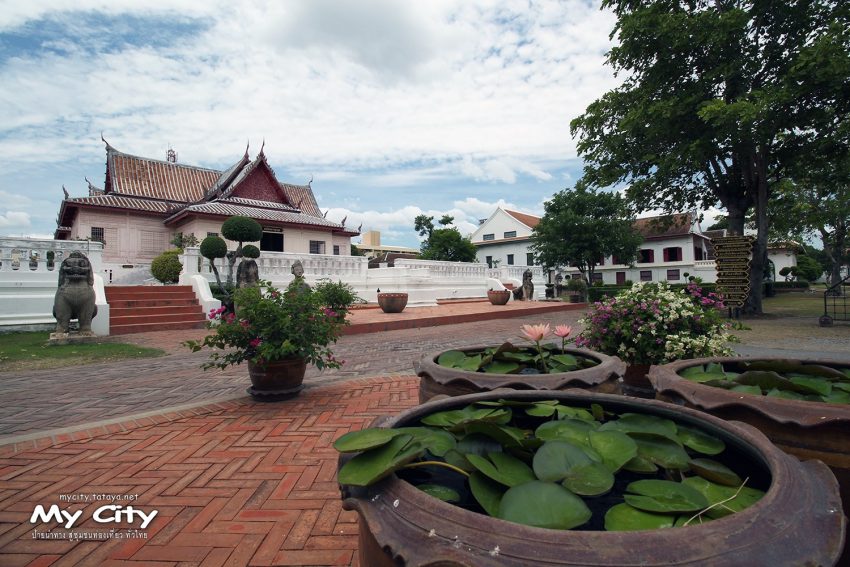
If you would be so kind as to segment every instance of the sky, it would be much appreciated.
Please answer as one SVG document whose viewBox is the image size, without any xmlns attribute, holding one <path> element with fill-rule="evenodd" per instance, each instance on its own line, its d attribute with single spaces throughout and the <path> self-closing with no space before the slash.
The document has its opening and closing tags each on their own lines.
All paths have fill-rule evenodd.
<svg viewBox="0 0 850 567">
<path fill-rule="evenodd" d="M 620 83 L 604 63 L 615 18 L 597 2 L 494 0 L 288 0 L 280 3 L 261 0 L 160 0 L 152 4 L 135 0 L 0 0 L 0 235 L 52 237 L 64 186 L 72 196 L 88 195 L 88 180 L 98 188 L 104 185 L 106 153 L 101 135 L 120 152 L 162 160 L 173 147 L 180 163 L 223 170 L 239 160 L 247 145 L 253 159 L 264 142 L 264 152 L 280 181 L 303 184 L 310 180 L 319 205 L 330 219 L 381 232 L 382 243 L 418 247 L 420 239 L 413 228 L 416 215 L 452 215 L 460 232 L 468 235 L 499 206 L 542 216 L 544 202 L 559 190 L 573 186 L 583 168 L 568 126 L 593 101 Z"/>
</svg>

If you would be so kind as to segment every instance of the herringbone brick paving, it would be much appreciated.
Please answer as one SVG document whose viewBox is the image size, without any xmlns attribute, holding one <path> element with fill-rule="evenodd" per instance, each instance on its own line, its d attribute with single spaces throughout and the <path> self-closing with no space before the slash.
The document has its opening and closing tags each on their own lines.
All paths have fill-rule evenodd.
<svg viewBox="0 0 850 567">
<path fill-rule="evenodd" d="M 394 414 L 417 403 L 418 381 L 413 377 L 398 376 L 344 381 L 309 389 L 293 400 L 271 404 L 255 403 L 246 398 L 194 409 L 199 414 L 190 417 L 158 416 L 148 424 L 78 440 L 66 440 L 16 453 L 13 445 L 0 450 L 0 564 L 7 567 L 45 565 L 209 566 L 232 565 L 356 565 L 356 513 L 343 511 L 335 478 L 337 455 L 331 444 L 340 434 L 366 426 L 377 416 Z M 61 503 L 59 494 L 139 495 L 130 505 L 148 514 L 154 509 L 159 513 L 145 530 L 133 531 L 126 522 L 118 524 L 96 523 L 92 515 L 105 501 L 75 504 Z M 28 522 L 38 504 L 47 507 L 54 504 L 83 512 L 80 522 L 67 530 L 51 522 Z M 144 532 L 148 539 L 103 539 L 99 540 L 35 539 L 34 532 L 108 534 L 113 529 L 123 535 Z"/>
</svg>

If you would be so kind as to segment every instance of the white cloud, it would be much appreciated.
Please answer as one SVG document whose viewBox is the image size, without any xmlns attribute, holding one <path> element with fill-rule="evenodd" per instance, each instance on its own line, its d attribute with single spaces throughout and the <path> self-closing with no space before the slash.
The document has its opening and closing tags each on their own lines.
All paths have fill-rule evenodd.
<svg viewBox="0 0 850 567">
<path fill-rule="evenodd" d="M 0 228 L 5 229 L 17 229 L 30 227 L 31 222 L 29 213 L 17 211 L 9 211 L 4 214 L 0 214 Z"/>
</svg>

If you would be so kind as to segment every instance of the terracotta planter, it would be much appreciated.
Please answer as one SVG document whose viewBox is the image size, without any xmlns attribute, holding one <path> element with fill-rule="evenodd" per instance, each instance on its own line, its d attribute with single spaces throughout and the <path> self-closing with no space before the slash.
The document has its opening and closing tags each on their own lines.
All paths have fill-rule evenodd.
<svg viewBox="0 0 850 567">
<path fill-rule="evenodd" d="M 306 360 L 299 358 L 292 358 L 269 362 L 262 366 L 249 361 L 248 366 L 252 386 L 246 390 L 255 399 L 263 401 L 275 401 L 290 398 L 298 394 L 303 388 L 303 380 L 306 370 Z"/>
<path fill-rule="evenodd" d="M 619 393 L 618 381 L 625 369 L 625 365 L 620 359 L 589 350 L 568 348 L 563 352 L 576 356 L 583 356 L 600 362 L 594 367 L 568 372 L 545 374 L 497 374 L 469 371 L 441 366 L 436 361 L 443 351 L 426 354 L 421 360 L 414 363 L 414 370 L 420 378 L 419 401 L 423 403 L 438 395 L 457 396 L 474 393 L 486 392 L 501 388 L 512 388 L 518 390 L 562 390 L 570 388 L 579 388 L 606 393 Z M 458 349 L 466 352 L 472 350 L 482 350 L 486 346 Z"/>
<path fill-rule="evenodd" d="M 655 392 L 647 376 L 651 367 L 651 364 L 627 364 L 625 372 L 623 376 L 623 383 L 622 392 L 626 395 L 643 398 L 655 398 Z"/>
<path fill-rule="evenodd" d="M 511 400 L 557 399 L 568 404 L 600 404 L 604 409 L 619 412 L 649 413 L 694 426 L 720 438 L 741 454 L 738 460 L 769 485 L 763 498 L 751 507 L 727 517 L 700 525 L 667 529 L 621 532 L 542 529 L 515 524 L 464 509 L 432 497 L 393 474 L 368 488 L 343 487 L 343 508 L 359 512 L 359 563 L 370 567 L 395 566 L 494 566 L 526 567 L 530 565 L 572 566 L 679 565 L 701 566 L 782 565 L 832 565 L 839 554 L 844 527 L 836 481 L 826 466 L 816 460 L 803 463 L 777 449 L 763 434 L 744 424 L 729 423 L 704 413 L 656 401 L 574 391 L 564 392 L 513 392 Z M 507 397 L 503 391 L 433 401 L 405 412 L 387 421 L 383 427 L 402 427 L 415 424 L 422 417 L 435 412 L 463 407 L 473 401 L 492 400 Z"/>
<path fill-rule="evenodd" d="M 378 293 L 377 296 L 378 303 L 384 313 L 399 313 L 403 311 L 407 304 L 408 298 L 408 293 Z"/>
<path fill-rule="evenodd" d="M 492 305 L 506 305 L 510 299 L 511 293 L 509 290 L 488 290 L 487 295 L 488 299 Z"/>
<path fill-rule="evenodd" d="M 679 372 L 689 367 L 715 362 L 732 364 L 743 361 L 766 360 L 758 357 L 720 358 L 686 360 L 653 367 L 649 376 L 658 398 L 701 410 L 724 419 L 746 422 L 758 428 L 783 450 L 802 459 L 817 459 L 829 466 L 839 482 L 845 515 L 850 511 L 850 405 L 791 400 L 734 392 L 693 382 L 679 376 Z M 850 364 L 827 361 L 804 360 L 803 363 L 848 367 Z M 847 545 L 840 565 L 850 565 L 850 545 Z"/>
</svg>

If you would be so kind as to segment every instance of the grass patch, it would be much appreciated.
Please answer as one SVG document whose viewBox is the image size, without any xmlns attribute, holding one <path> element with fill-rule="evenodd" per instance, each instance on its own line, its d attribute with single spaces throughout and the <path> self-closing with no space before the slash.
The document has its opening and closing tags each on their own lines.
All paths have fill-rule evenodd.
<svg viewBox="0 0 850 567">
<path fill-rule="evenodd" d="M 773 297 L 763 299 L 763 309 L 766 314 L 781 316 L 796 317 L 820 317 L 823 313 L 823 293 L 825 288 L 822 286 L 812 287 L 813 293 L 808 291 L 796 292 L 788 292 L 778 293 Z"/>
<path fill-rule="evenodd" d="M 0 335 L 0 372 L 12 371 L 45 369 L 127 359 L 157 357 L 166 354 L 163 350 L 110 341 L 107 339 L 93 343 L 70 345 L 48 346 L 49 332 L 17 332 Z"/>
</svg>

